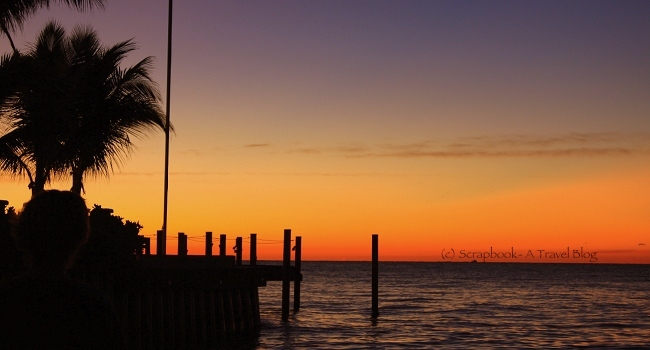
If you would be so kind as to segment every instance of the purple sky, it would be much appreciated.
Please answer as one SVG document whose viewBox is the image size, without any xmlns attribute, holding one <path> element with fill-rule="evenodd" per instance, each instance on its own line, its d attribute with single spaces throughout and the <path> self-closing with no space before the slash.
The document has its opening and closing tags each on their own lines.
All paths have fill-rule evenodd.
<svg viewBox="0 0 650 350">
<path fill-rule="evenodd" d="M 650 137 L 650 1 L 203 1 L 175 1 L 171 117 L 177 131 L 172 139 L 170 213 L 171 228 L 192 226 L 187 216 L 197 209 L 196 198 L 201 197 L 201 207 L 224 208 L 223 201 L 232 201 L 232 210 L 242 212 L 252 203 L 228 196 L 259 195 L 271 202 L 289 202 L 283 195 L 317 191 L 324 204 L 336 201 L 327 194 L 337 187 L 326 177 L 311 178 L 304 185 L 298 176 L 337 175 L 357 176 L 348 180 L 354 189 L 381 178 L 387 181 L 369 187 L 360 197 L 384 196 L 387 203 L 409 201 L 396 193 L 425 193 L 433 204 L 478 197 L 506 191 L 605 176 L 615 169 L 628 173 L 647 168 Z M 104 11 L 80 14 L 60 6 L 41 11 L 14 38 L 21 48 L 33 40 L 48 19 L 55 19 L 71 30 L 75 24 L 93 25 L 104 43 L 111 44 L 134 37 L 141 49 L 132 54 L 130 64 L 149 55 L 156 57 L 155 80 L 165 89 L 167 2 L 157 0 L 108 0 Z M 139 151 L 110 181 L 100 180 L 88 186 L 90 199 L 143 218 L 147 230 L 157 228 L 162 206 L 163 135 L 159 133 L 138 143 Z M 131 195 L 152 200 L 146 205 L 114 199 Z M 11 201 L 21 203 L 28 194 L 21 184 Z M 6 38 L 0 36 L 0 52 L 10 52 Z M 287 212 L 267 220 L 293 220 Z M 231 224 L 223 219 L 200 227 Z M 218 186 L 234 186 L 233 194 Z"/>
</svg>

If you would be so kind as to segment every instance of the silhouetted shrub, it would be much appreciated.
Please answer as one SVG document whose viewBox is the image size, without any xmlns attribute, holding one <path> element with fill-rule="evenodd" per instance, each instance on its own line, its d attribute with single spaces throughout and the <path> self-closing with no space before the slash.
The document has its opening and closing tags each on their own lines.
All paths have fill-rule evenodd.
<svg viewBox="0 0 650 350">
<path fill-rule="evenodd" d="M 16 273 L 20 265 L 20 256 L 15 246 L 11 233 L 12 222 L 14 222 L 16 218 L 15 208 L 11 207 L 7 208 L 8 202 L 5 200 L 0 200 L 0 279 L 3 278 L 8 277 Z"/>
<path fill-rule="evenodd" d="M 81 248 L 75 264 L 70 272 L 74 276 L 82 278 L 88 274 L 100 274 L 121 269 L 129 269 L 136 266 L 138 258 L 142 253 L 146 238 L 138 234 L 143 227 L 138 222 L 126 221 L 121 217 L 114 215 L 112 209 L 103 208 L 99 205 L 94 205 L 89 215 L 90 231 L 88 242 Z M 12 223 L 16 218 L 16 213 L 13 207 L 7 208 L 8 202 L 0 200 L 0 279 L 12 276 L 19 272 L 21 265 L 21 259 L 12 237 Z"/>
<path fill-rule="evenodd" d="M 116 269 L 132 267 L 136 263 L 138 255 L 142 255 L 142 251 L 146 238 L 138 234 L 143 227 L 139 223 L 126 220 L 119 216 L 113 215 L 113 210 L 105 208 L 95 204 L 91 211 L 89 216 L 90 226 L 90 233 L 88 242 L 81 248 L 76 265 L 76 269 L 80 269 L 97 272 L 104 272 Z"/>
</svg>

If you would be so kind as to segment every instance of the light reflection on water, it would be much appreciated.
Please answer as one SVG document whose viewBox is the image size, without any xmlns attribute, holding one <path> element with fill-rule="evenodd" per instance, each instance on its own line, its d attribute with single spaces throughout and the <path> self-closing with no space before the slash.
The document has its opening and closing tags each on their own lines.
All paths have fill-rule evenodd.
<svg viewBox="0 0 650 350">
<path fill-rule="evenodd" d="M 273 282 L 260 290 L 262 328 L 255 348 L 379 349 L 402 348 L 420 349 L 441 348 L 540 348 L 597 347 L 634 348 L 650 346 L 650 265 L 477 264 L 461 263 L 380 263 L 380 316 L 375 322 L 370 316 L 370 263 L 320 262 L 303 262 L 303 274 L 301 310 L 284 323 L 280 321 L 281 307 L 281 283 Z"/>
</svg>

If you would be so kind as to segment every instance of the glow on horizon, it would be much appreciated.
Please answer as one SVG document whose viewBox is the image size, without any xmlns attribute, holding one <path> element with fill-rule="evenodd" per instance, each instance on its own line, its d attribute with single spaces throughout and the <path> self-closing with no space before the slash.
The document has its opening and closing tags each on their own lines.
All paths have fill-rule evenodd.
<svg viewBox="0 0 650 350">
<path fill-rule="evenodd" d="M 190 254 L 203 253 L 202 235 L 207 231 L 228 234 L 229 240 L 255 232 L 261 240 L 280 241 L 285 227 L 302 236 L 304 260 L 370 260 L 370 234 L 380 234 L 381 260 L 440 261 L 442 249 L 557 250 L 587 247 L 598 251 L 598 262 L 650 263 L 649 235 L 650 229 L 650 122 L 650 82 L 645 75 L 650 43 L 638 34 L 649 32 L 650 5 L 636 2 L 602 2 L 603 8 L 586 3 L 521 3 L 509 7 L 499 2 L 414 2 L 398 7 L 392 3 L 296 2 L 212 2 L 179 6 L 175 13 L 172 103 L 172 122 L 177 130 L 171 141 L 168 252 L 174 254 L 177 231 L 190 235 Z M 151 237 L 161 228 L 164 137 L 160 132 L 137 142 L 138 150 L 110 179 L 88 179 L 86 202 L 115 209 L 115 214 L 142 224 L 144 234 Z M 21 46 L 33 40 L 45 21 L 54 17 L 71 30 L 74 23 L 93 24 L 105 44 L 134 37 L 140 48 L 132 57 L 157 56 L 155 78 L 164 87 L 166 31 L 166 8 L 151 0 L 136 2 L 109 0 L 106 12 L 79 14 L 57 7 L 39 13 L 14 40 Z M 26 182 L 0 176 L 0 196 L 18 208 L 30 197 Z M 280 260 L 282 244 L 265 244 L 258 247 L 258 259 Z M 8 51 L 7 39 L 0 36 L 0 52 Z M 530 262 L 579 262 L 573 260 L 539 259 Z M 68 183 L 53 183 L 54 188 L 68 189 Z M 591 13 L 592 22 L 587 20 L 575 13 Z"/>
</svg>

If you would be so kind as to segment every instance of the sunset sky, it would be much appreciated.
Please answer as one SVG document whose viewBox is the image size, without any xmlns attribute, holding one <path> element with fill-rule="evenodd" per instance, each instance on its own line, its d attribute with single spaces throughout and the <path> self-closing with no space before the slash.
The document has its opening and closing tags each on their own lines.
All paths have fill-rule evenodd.
<svg viewBox="0 0 650 350">
<path fill-rule="evenodd" d="M 589 262 L 574 256 L 574 250 L 596 254 L 598 262 L 650 262 L 650 19 L 650 1 L 255 1 L 177 0 L 174 9 L 171 116 L 176 132 L 171 137 L 168 253 L 175 253 L 177 232 L 190 235 L 190 254 L 202 254 L 204 232 L 226 233 L 234 246 L 234 238 L 255 232 L 263 244 L 258 249 L 258 259 L 281 259 L 283 228 L 302 236 L 304 260 L 369 260 L 372 233 L 379 234 L 381 260 L 464 261 L 459 252 L 533 252 L 534 257 L 501 260 L 537 262 Z M 167 41 L 167 0 L 108 0 L 104 10 L 81 14 L 60 5 L 39 12 L 14 39 L 24 51 L 49 19 L 55 19 L 71 31 L 76 24 L 93 26 L 106 46 L 134 37 L 139 46 L 127 63 L 131 64 L 147 56 L 156 56 L 154 76 L 164 96 Z M 116 215 L 141 223 L 153 242 L 163 220 L 164 134 L 159 132 L 137 141 L 138 151 L 108 179 L 87 179 L 86 202 L 114 209 Z M 31 197 L 27 180 L 1 175 L 0 196 L 18 208 Z M 0 36 L 0 53 L 11 52 L 7 38 Z M 53 183 L 51 188 L 70 189 L 70 183 Z"/>
</svg>

